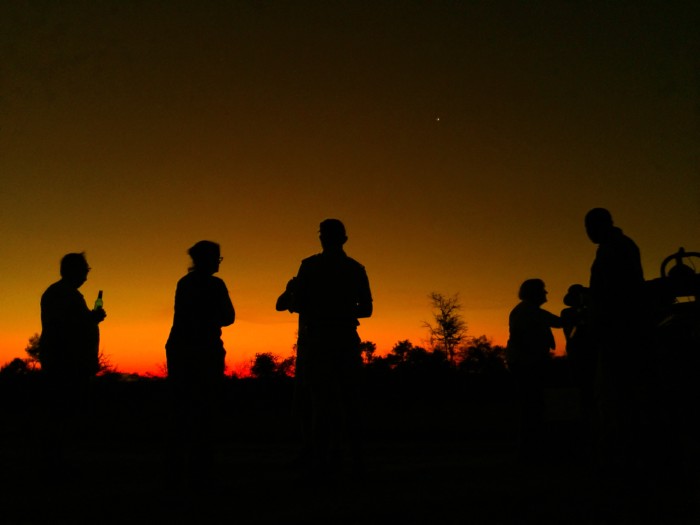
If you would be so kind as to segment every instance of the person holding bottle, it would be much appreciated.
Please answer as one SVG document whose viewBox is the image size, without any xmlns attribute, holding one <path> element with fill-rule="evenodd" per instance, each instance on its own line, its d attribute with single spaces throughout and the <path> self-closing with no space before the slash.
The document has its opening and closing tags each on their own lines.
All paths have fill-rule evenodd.
<svg viewBox="0 0 700 525">
<path fill-rule="evenodd" d="M 83 296 L 78 290 L 86 281 L 90 270 L 84 253 L 69 253 L 62 258 L 60 266 L 61 279 L 49 287 L 41 297 L 41 317 L 42 327 L 39 356 L 42 372 L 54 379 L 68 383 L 85 382 L 99 371 L 99 323 L 105 319 L 106 313 L 103 308 L 89 309 Z"/>
<path fill-rule="evenodd" d="M 64 444 L 75 439 L 81 433 L 78 428 L 87 413 L 91 381 L 99 370 L 99 324 L 107 317 L 104 308 L 90 309 L 79 289 L 86 281 L 90 269 L 84 253 L 68 253 L 60 261 L 61 279 L 48 287 L 41 298 L 41 317 L 42 331 L 39 344 L 39 358 L 45 391 L 46 428 L 43 434 L 43 449 L 49 468 L 58 468 L 64 449 Z"/>
</svg>

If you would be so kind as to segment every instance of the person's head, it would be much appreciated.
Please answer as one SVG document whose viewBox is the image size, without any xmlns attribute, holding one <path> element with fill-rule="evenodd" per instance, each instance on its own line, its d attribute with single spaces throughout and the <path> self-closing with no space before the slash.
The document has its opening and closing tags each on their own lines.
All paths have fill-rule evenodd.
<svg viewBox="0 0 700 525">
<path fill-rule="evenodd" d="M 200 271 L 206 273 L 213 274 L 219 271 L 219 265 L 222 259 L 220 256 L 220 245 L 211 241 L 203 240 L 193 245 L 188 251 L 188 253 L 192 260 L 193 264 L 189 271 Z"/>
<path fill-rule="evenodd" d="M 568 289 L 567 293 L 563 299 L 563 303 L 567 306 L 576 308 L 582 306 L 584 302 L 584 296 L 587 289 L 583 285 L 579 284 L 572 284 Z"/>
<path fill-rule="evenodd" d="M 337 219 L 326 219 L 320 223 L 319 231 L 321 244 L 324 250 L 331 249 L 341 249 L 347 240 L 346 230 L 342 222 Z"/>
<path fill-rule="evenodd" d="M 532 303 L 539 306 L 547 302 L 547 293 L 544 281 L 540 279 L 528 279 L 521 284 L 519 291 L 518 296 L 521 301 Z"/>
<path fill-rule="evenodd" d="M 71 253 L 67 254 L 61 259 L 60 268 L 60 274 L 63 280 L 78 288 L 87 280 L 87 276 L 90 270 L 89 266 L 86 259 L 85 252 L 79 253 Z"/>
<path fill-rule="evenodd" d="M 612 216 L 608 210 L 604 208 L 593 208 L 585 215 L 585 226 L 588 237 L 594 243 L 598 244 L 605 239 L 614 228 Z"/>
</svg>

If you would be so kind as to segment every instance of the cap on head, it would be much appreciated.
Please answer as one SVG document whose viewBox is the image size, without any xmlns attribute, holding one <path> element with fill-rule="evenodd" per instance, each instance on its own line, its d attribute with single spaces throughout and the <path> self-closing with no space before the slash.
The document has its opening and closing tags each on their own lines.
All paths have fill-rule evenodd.
<svg viewBox="0 0 700 525">
<path fill-rule="evenodd" d="M 340 220 L 331 218 L 325 220 L 320 223 L 319 233 L 322 241 L 329 242 L 335 244 L 344 244 L 347 239 L 346 231 L 344 225 Z"/>
</svg>

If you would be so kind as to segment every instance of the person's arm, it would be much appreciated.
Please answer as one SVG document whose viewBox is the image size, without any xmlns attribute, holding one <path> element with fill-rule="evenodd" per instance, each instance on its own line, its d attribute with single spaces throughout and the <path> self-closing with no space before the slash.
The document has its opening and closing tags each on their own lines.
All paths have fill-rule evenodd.
<svg viewBox="0 0 700 525">
<path fill-rule="evenodd" d="M 303 260 L 297 273 L 297 276 L 293 279 L 294 283 L 294 292 L 292 298 L 292 302 L 290 305 L 290 311 L 296 313 L 301 313 L 308 314 L 308 301 L 310 277 L 309 276 L 309 264 L 308 260 Z"/>
<path fill-rule="evenodd" d="M 545 310 L 541 310 L 544 312 L 547 325 L 552 328 L 562 328 L 563 324 L 562 319 L 558 316 L 552 313 Z"/>
<path fill-rule="evenodd" d="M 288 281 L 285 291 L 278 297 L 276 304 L 276 311 L 288 311 L 293 313 L 295 312 L 294 308 L 296 283 L 296 277 L 295 277 Z"/>
<path fill-rule="evenodd" d="M 220 326 L 229 326 L 233 324 L 235 320 L 235 310 L 230 297 L 229 293 L 225 284 L 222 279 L 221 284 L 220 300 L 219 302 Z"/>
<path fill-rule="evenodd" d="M 101 322 L 105 319 L 107 314 L 103 308 L 99 308 L 96 310 L 89 310 L 89 314 L 92 320 L 95 324 L 99 324 Z"/>
<path fill-rule="evenodd" d="M 368 278 L 365 270 L 362 268 L 359 279 L 359 290 L 358 299 L 356 307 L 356 318 L 370 318 L 373 312 L 373 301 Z"/>
<path fill-rule="evenodd" d="M 577 321 L 576 312 L 575 308 L 571 307 L 567 307 L 561 311 L 560 317 L 564 334 L 567 341 L 572 337 L 576 330 Z"/>
</svg>

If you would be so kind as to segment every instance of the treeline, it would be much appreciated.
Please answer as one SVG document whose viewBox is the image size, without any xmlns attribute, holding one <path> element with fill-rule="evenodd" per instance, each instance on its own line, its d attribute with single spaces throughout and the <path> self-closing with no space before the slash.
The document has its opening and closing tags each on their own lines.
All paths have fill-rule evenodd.
<svg viewBox="0 0 700 525">
<path fill-rule="evenodd" d="M 421 378 L 445 375 L 475 375 L 488 377 L 501 376 L 507 372 L 504 347 L 495 344 L 485 335 L 470 338 L 467 334 L 467 324 L 462 315 L 462 307 L 458 294 L 449 295 L 433 292 L 428 295 L 432 313 L 432 321 L 423 323 L 428 335 L 427 347 L 414 345 L 410 340 L 399 340 L 386 355 L 377 355 L 375 342 L 361 341 L 360 350 L 365 373 L 368 377 L 401 376 Z M 249 377 L 262 379 L 295 377 L 295 347 L 293 355 L 285 358 L 271 352 L 257 353 L 248 367 L 237 364 L 228 369 L 228 375 L 235 380 Z M 14 359 L 0 368 L 0 377 L 16 377 L 33 373 L 39 369 L 40 335 L 35 333 L 29 340 L 25 350 L 26 357 Z M 99 356 L 100 376 L 134 378 L 135 374 L 121 374 L 102 351 Z M 167 375 L 167 369 L 164 364 L 157 374 L 145 377 L 158 377 Z"/>
<path fill-rule="evenodd" d="M 361 342 L 360 349 L 364 369 L 376 372 L 399 372 L 413 370 L 453 370 L 461 373 L 494 375 L 506 373 L 505 348 L 499 345 L 494 345 L 486 335 L 470 338 L 454 352 L 453 359 L 449 359 L 448 353 L 439 347 L 426 347 L 414 345 L 410 340 L 402 340 L 396 343 L 387 355 L 376 355 L 376 344 L 370 341 Z M 250 376 L 254 378 L 295 377 L 295 355 L 284 358 L 271 352 L 256 353 L 250 367 Z M 0 377 L 21 376 L 40 371 L 38 355 L 38 334 L 31 337 L 25 350 L 26 358 L 16 358 L 0 367 Z M 100 355 L 101 375 L 120 375 L 116 367 L 111 364 L 107 356 Z M 237 369 L 230 374 L 234 378 L 246 377 L 246 373 Z"/>
<path fill-rule="evenodd" d="M 476 337 L 470 338 L 453 352 L 453 356 L 451 360 L 448 353 L 438 346 L 430 348 L 414 345 L 410 340 L 402 340 L 396 343 L 387 355 L 376 355 L 376 344 L 370 341 L 364 341 L 359 344 L 364 370 L 375 373 L 399 373 L 413 371 L 431 372 L 450 371 L 469 374 L 497 375 L 506 373 L 505 348 L 492 342 L 486 335 Z M 250 369 L 250 375 L 256 378 L 293 377 L 295 373 L 295 356 L 283 358 L 271 352 L 256 353 Z"/>
</svg>

